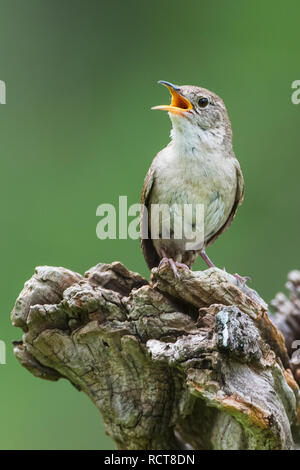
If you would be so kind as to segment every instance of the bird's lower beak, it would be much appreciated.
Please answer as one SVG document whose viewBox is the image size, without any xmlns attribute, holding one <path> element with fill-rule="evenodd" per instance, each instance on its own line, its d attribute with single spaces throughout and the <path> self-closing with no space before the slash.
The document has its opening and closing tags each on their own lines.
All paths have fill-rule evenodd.
<svg viewBox="0 0 300 470">
<path fill-rule="evenodd" d="M 177 86 L 165 81 L 159 81 L 158 83 L 165 85 L 169 90 L 171 94 L 172 98 L 170 105 L 163 105 L 157 106 L 150 108 L 153 110 L 165 110 L 175 114 L 185 115 L 183 114 L 188 111 L 193 107 L 189 100 L 183 96 L 179 93 L 180 87 Z"/>
</svg>

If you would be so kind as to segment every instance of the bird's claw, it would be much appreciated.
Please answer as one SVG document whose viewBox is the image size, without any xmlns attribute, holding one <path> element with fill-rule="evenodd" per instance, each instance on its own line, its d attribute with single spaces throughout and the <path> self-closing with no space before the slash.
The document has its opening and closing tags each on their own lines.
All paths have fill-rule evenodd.
<svg viewBox="0 0 300 470">
<path fill-rule="evenodd" d="M 169 261 L 170 260 L 166 257 L 163 257 L 160 261 L 160 262 L 158 266 L 159 267 L 161 267 L 164 263 L 168 263 Z"/>
<path fill-rule="evenodd" d="M 162 264 L 167 263 L 170 265 L 175 277 L 179 279 L 180 277 L 177 270 L 177 267 L 184 269 L 188 269 L 189 271 L 189 267 L 186 265 L 182 263 L 176 262 L 171 258 L 163 257 L 160 262 L 159 264 L 159 268 Z"/>
<path fill-rule="evenodd" d="M 246 285 L 247 281 L 252 281 L 251 277 L 247 276 L 240 276 L 240 275 L 236 273 L 232 276 L 234 276 L 240 284 L 244 287 Z"/>
<path fill-rule="evenodd" d="M 190 270 L 190 269 L 186 264 L 182 263 L 176 261 L 175 263 L 176 267 L 182 268 L 182 269 L 186 270 Z"/>
</svg>

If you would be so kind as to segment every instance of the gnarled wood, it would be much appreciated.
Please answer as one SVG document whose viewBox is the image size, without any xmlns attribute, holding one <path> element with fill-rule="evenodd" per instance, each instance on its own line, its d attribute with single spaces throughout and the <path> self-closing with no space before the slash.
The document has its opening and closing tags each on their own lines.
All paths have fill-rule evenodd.
<svg viewBox="0 0 300 470">
<path fill-rule="evenodd" d="M 296 379 L 300 385 L 300 271 L 294 270 L 289 273 L 286 286 L 289 293 L 289 297 L 282 293 L 278 293 L 275 298 L 270 304 L 277 310 L 273 321 L 284 336 L 287 349 L 291 358 L 290 362 Z"/>
<path fill-rule="evenodd" d="M 20 363 L 36 376 L 49 380 L 68 379 L 76 388 L 85 392 L 101 412 L 108 433 L 121 449 L 292 449 L 294 445 L 291 428 L 296 425 L 299 396 L 298 386 L 290 370 L 291 366 L 283 336 L 270 320 L 265 302 L 251 288 L 238 286 L 235 277 L 216 268 L 201 272 L 179 269 L 180 279 L 175 278 L 168 264 L 153 269 L 150 284 L 141 276 L 128 270 L 119 262 L 110 265 L 100 264 L 89 270 L 84 277 L 65 268 L 49 267 L 38 267 L 18 298 L 12 314 L 12 323 L 24 331 L 23 340 L 15 342 L 14 351 Z"/>
</svg>

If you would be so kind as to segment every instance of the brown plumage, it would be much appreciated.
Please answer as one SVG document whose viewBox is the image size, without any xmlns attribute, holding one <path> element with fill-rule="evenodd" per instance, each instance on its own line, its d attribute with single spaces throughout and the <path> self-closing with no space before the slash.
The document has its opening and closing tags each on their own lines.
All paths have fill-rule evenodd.
<svg viewBox="0 0 300 470">
<path fill-rule="evenodd" d="M 211 267 L 213 265 L 205 253 L 205 248 L 213 243 L 219 235 L 229 227 L 244 196 L 244 181 L 239 163 L 233 152 L 231 126 L 224 103 L 218 96 L 206 89 L 190 86 L 179 87 L 166 82 L 161 82 L 168 87 L 172 95 L 171 105 L 153 108 L 168 110 L 173 126 L 171 134 L 172 139 L 168 146 L 156 155 L 146 176 L 141 196 L 141 245 L 145 259 L 150 269 L 158 265 L 162 258 L 172 258 L 173 266 L 183 263 L 190 267 L 199 253 Z M 186 249 L 187 239 L 164 238 L 161 225 L 159 225 L 160 235 L 158 239 L 151 239 L 151 208 L 154 204 L 168 204 L 168 208 L 175 204 L 201 204 L 204 208 L 204 237 L 202 245 L 194 249 Z M 195 225 L 196 221 L 194 214 L 187 224 L 190 228 Z M 142 207 L 147 207 L 148 213 Z M 175 230 L 171 223 L 171 229 Z"/>
</svg>

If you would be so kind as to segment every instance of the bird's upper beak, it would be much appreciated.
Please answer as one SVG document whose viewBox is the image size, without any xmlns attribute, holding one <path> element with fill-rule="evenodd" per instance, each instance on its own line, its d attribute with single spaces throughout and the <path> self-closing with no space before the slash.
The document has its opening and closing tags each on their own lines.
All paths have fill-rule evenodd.
<svg viewBox="0 0 300 470">
<path fill-rule="evenodd" d="M 180 87 L 168 82 L 164 81 L 159 81 L 158 83 L 165 85 L 169 90 L 172 96 L 171 105 L 163 105 L 157 106 L 150 108 L 153 110 L 165 110 L 170 112 L 176 114 L 184 115 L 185 112 L 190 110 L 193 107 L 189 100 L 180 94 Z"/>
</svg>

